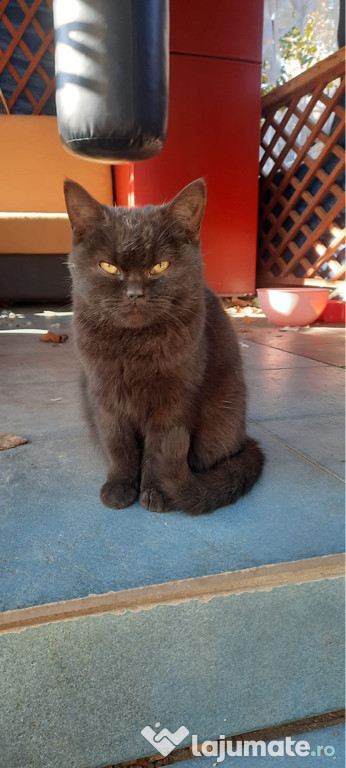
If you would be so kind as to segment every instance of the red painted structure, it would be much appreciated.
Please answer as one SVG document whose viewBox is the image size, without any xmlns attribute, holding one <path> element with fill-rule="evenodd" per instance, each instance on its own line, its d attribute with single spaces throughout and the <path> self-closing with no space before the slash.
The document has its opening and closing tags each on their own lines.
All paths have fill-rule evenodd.
<svg viewBox="0 0 346 768">
<path fill-rule="evenodd" d="M 261 105 L 260 83 L 263 0 L 218 0 L 213 4 L 208 0 L 171 0 L 170 79 L 170 106 L 168 135 L 165 148 L 158 157 L 129 167 L 115 167 L 117 204 L 137 204 L 160 203 L 173 197 L 184 185 L 201 176 L 205 177 L 208 189 L 208 204 L 202 231 L 202 238 L 206 277 L 210 285 L 221 295 L 252 293 L 255 289 L 260 115 Z"/>
<path fill-rule="evenodd" d="M 345 323 L 346 317 L 346 305 L 344 300 L 335 300 L 331 299 L 333 300 L 328 300 L 325 310 L 319 318 L 319 320 L 332 323 Z"/>
</svg>

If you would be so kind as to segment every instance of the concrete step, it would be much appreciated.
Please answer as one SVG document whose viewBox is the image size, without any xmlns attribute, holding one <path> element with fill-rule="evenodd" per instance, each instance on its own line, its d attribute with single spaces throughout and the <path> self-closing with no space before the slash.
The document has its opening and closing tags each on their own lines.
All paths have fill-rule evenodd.
<svg viewBox="0 0 346 768">
<path fill-rule="evenodd" d="M 3 613 L 0 639 L 2 700 L 4 707 L 1 753 L 6 767 L 21 768 L 33 765 L 37 768 L 94 768 L 137 758 L 148 753 L 141 731 L 145 727 L 163 721 L 173 732 L 183 724 L 203 738 L 214 738 L 220 733 L 220 722 L 228 733 L 244 732 L 339 709 L 343 706 L 343 596 L 342 559 L 337 555 L 305 561 L 269 566 L 164 584 Z"/>
</svg>

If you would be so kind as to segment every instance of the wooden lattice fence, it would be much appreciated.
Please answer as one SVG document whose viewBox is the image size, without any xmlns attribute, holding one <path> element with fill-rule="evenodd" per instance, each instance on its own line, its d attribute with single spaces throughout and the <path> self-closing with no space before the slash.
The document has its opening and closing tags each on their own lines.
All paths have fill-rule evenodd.
<svg viewBox="0 0 346 768">
<path fill-rule="evenodd" d="M 257 286 L 325 284 L 338 284 L 345 272 L 345 47 L 263 98 L 261 141 L 258 265 Z"/>
<path fill-rule="evenodd" d="M 0 113 L 31 114 L 55 114 L 54 97 L 55 81 L 54 72 L 54 35 L 52 17 L 52 0 L 0 0 Z"/>
</svg>

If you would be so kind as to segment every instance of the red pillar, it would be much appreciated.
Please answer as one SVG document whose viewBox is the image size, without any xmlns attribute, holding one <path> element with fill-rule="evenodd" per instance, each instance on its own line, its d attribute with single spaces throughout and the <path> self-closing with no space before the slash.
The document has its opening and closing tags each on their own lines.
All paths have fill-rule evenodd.
<svg viewBox="0 0 346 768">
<path fill-rule="evenodd" d="M 222 295 L 253 293 L 255 288 L 260 110 L 261 53 L 263 0 L 218 0 L 214 4 L 207 0 L 171 0 L 170 114 L 167 142 L 161 154 L 152 160 L 136 163 L 134 167 L 134 184 L 135 204 L 160 203 L 173 197 L 181 188 L 194 179 L 202 176 L 206 179 L 208 191 L 207 209 L 202 230 L 202 239 L 206 278 L 213 289 Z M 121 171 L 116 167 L 116 175 Z"/>
</svg>

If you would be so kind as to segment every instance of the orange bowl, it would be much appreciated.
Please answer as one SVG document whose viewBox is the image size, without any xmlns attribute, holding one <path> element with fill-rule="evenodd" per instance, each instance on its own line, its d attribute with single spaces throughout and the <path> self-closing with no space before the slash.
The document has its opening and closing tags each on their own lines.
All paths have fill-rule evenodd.
<svg viewBox="0 0 346 768">
<path fill-rule="evenodd" d="M 257 290 L 259 305 L 268 319 L 276 325 L 285 326 L 303 326 L 308 325 L 318 319 L 324 310 L 328 300 L 329 292 L 329 288 L 299 287 L 291 288 L 261 288 Z"/>
</svg>

